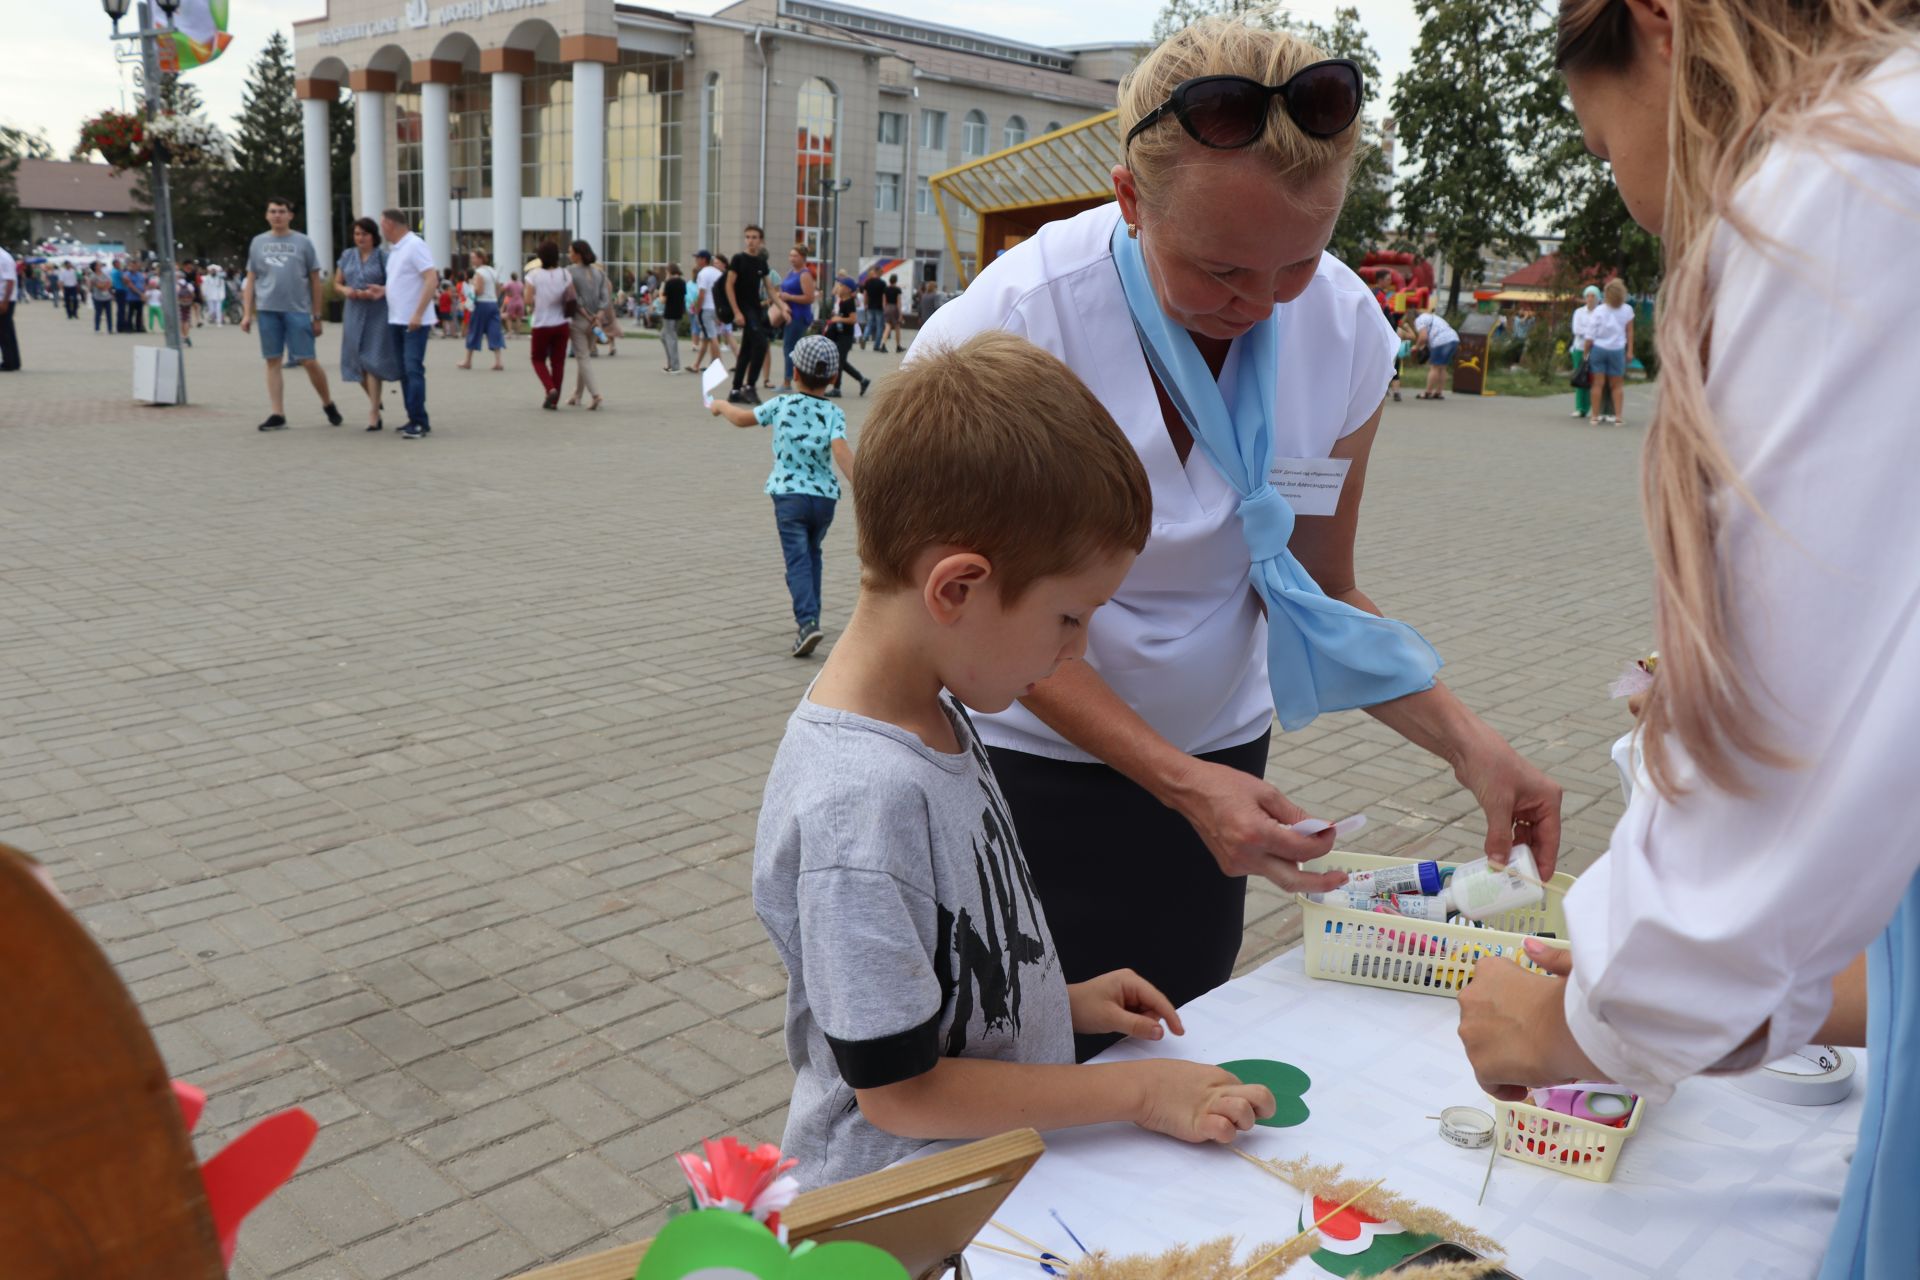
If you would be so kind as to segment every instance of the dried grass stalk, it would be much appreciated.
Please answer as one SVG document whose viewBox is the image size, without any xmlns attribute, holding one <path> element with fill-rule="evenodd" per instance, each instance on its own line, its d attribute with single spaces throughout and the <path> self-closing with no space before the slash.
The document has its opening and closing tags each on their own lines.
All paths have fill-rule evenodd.
<svg viewBox="0 0 1920 1280">
<path fill-rule="evenodd" d="M 1305 1155 L 1291 1160 L 1258 1160 L 1261 1165 L 1280 1179 L 1327 1202 L 1338 1203 L 1361 1192 L 1353 1206 L 1374 1219 L 1396 1221 L 1409 1232 L 1436 1236 L 1472 1248 L 1477 1252 L 1504 1258 L 1506 1251 L 1498 1242 L 1462 1222 L 1382 1186 L 1368 1191 L 1367 1180 L 1345 1176 L 1343 1165 L 1318 1165 Z M 1441 1280 L 1447 1273 L 1435 1269 L 1423 1274 L 1423 1280 Z M 1489 1264 L 1472 1275 L 1482 1274 L 1493 1266 Z"/>
<path fill-rule="evenodd" d="M 1271 1244 L 1258 1246 L 1248 1256 L 1262 1261 L 1251 1269 L 1236 1261 L 1236 1241 L 1227 1236 L 1196 1246 L 1181 1246 L 1159 1255 L 1135 1255 L 1117 1259 L 1099 1250 L 1074 1263 L 1068 1273 L 1069 1280 L 1233 1280 L 1244 1276 L 1248 1280 L 1272 1280 L 1320 1247 L 1319 1235 L 1310 1232 L 1282 1247 Z"/>
</svg>

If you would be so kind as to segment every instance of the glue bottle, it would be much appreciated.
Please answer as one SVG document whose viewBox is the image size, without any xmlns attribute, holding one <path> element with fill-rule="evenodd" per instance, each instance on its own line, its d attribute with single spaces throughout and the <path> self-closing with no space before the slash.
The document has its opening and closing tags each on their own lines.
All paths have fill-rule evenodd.
<svg viewBox="0 0 1920 1280">
<path fill-rule="evenodd" d="M 1515 844 L 1512 849 L 1507 870 L 1493 869 L 1486 858 L 1460 865 L 1445 888 L 1443 895 L 1450 909 L 1470 919 L 1479 920 L 1539 904 L 1545 899 L 1534 858 L 1529 845 Z"/>
</svg>

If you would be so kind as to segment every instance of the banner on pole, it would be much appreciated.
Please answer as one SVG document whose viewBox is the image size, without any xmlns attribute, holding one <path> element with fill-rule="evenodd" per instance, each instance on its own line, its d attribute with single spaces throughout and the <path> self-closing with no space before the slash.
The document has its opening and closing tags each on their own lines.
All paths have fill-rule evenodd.
<svg viewBox="0 0 1920 1280">
<path fill-rule="evenodd" d="M 163 11 L 154 13 L 156 26 L 166 33 L 159 42 L 161 70 L 168 73 L 184 72 L 204 65 L 218 58 L 231 42 L 232 37 L 227 33 L 229 0 L 184 0 L 171 21 Z"/>
</svg>

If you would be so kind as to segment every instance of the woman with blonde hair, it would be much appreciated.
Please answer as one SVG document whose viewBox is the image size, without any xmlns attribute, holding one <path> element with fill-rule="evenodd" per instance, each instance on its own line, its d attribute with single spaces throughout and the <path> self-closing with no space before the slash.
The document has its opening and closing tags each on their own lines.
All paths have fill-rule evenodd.
<svg viewBox="0 0 1920 1280">
<path fill-rule="evenodd" d="M 1229 979 L 1243 940 L 1246 876 L 1263 875 L 1289 891 L 1329 889 L 1341 876 L 1298 868 L 1331 849 L 1332 837 L 1264 778 L 1273 719 L 1298 730 L 1324 711 L 1363 707 L 1407 738 L 1447 758 L 1486 812 L 1488 853 L 1504 864 L 1518 829 L 1550 871 L 1557 850 L 1561 792 L 1436 680 L 1439 657 L 1410 626 L 1383 618 L 1355 581 L 1353 552 L 1367 467 L 1399 344 L 1367 286 L 1325 250 L 1347 191 L 1365 90 L 1359 70 L 1292 35 L 1208 17 L 1172 35 L 1132 69 L 1118 94 L 1125 153 L 1111 173 L 1117 201 L 1050 224 L 988 265 L 966 291 L 931 315 L 909 355 L 1003 328 L 1046 348 L 1073 369 L 1131 439 L 1152 481 L 1155 533 L 1109 607 L 1089 620 L 1086 661 L 1069 663 L 1006 712 L 976 717 L 1070 981 L 1127 966 L 1181 1004 Z M 1329 457 L 1347 466 L 1335 497 L 1273 487 L 1269 477 L 1293 461 L 1330 473 Z"/>
<path fill-rule="evenodd" d="M 1920 455 L 1907 389 L 1907 277 L 1887 264 L 1910 259 L 1920 195 L 1920 8 L 1904 0 L 1562 0 L 1558 59 L 1591 150 L 1610 162 L 1627 209 L 1663 242 L 1659 396 L 1644 448 L 1643 499 L 1655 562 L 1659 669 L 1639 721 L 1651 786 L 1637 788 L 1607 853 L 1566 897 L 1571 954 L 1528 950 L 1563 979 L 1533 975 L 1504 960 L 1483 962 L 1461 1000 L 1461 1037 L 1483 1086 L 1509 1100 L 1531 1087 L 1599 1077 L 1659 1102 L 1694 1073 L 1746 1071 L 1813 1041 L 1868 1046 L 1871 1066 L 1857 1152 L 1800 1173 L 1847 1184 L 1821 1275 L 1828 1279 L 1920 1275 L 1920 1097 L 1907 1087 L 1920 1069 L 1920 694 L 1920 507 L 1910 494 Z"/>
</svg>

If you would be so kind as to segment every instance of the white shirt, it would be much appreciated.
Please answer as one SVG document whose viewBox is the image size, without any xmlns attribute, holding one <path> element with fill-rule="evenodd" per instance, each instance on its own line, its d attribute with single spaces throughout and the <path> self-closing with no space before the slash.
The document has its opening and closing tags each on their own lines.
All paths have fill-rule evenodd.
<svg viewBox="0 0 1920 1280">
<path fill-rule="evenodd" d="M 1110 203 L 1051 224 L 994 261 L 964 293 L 937 309 L 916 343 L 956 344 L 981 331 L 1005 328 L 1063 359 L 1107 408 L 1139 453 L 1151 483 L 1154 512 L 1149 542 L 1116 595 L 1090 621 L 1087 658 L 1120 697 L 1175 746 L 1192 754 L 1247 743 L 1267 730 L 1274 714 L 1266 662 L 1266 623 L 1249 582 L 1250 558 L 1238 516 L 1238 496 L 1196 447 L 1182 466 L 1166 428 L 1111 255 L 1110 241 L 1120 210 Z M 1275 309 L 1280 326 L 1274 434 L 1276 458 L 1326 458 L 1340 438 L 1366 424 L 1384 400 L 1399 344 L 1368 289 L 1345 265 L 1323 253 L 1317 274 L 1299 298 Z M 1091 760 L 1017 703 L 1004 713 L 976 717 L 982 739 L 992 744 L 1065 760 Z M 1240 347 L 1235 343 L 1219 382 L 1230 394 Z"/>
<path fill-rule="evenodd" d="M 424 273 L 434 269 L 431 252 L 419 236 L 409 231 L 398 240 L 389 244 L 387 250 L 385 297 L 390 325 L 409 325 L 425 288 Z M 422 324 L 433 324 L 433 312 L 430 304 L 422 313 Z"/>
<path fill-rule="evenodd" d="M 1587 307 L 1584 302 L 1573 311 L 1571 322 L 1572 335 L 1576 343 L 1582 343 L 1591 337 L 1591 317 L 1595 308 Z"/>
<path fill-rule="evenodd" d="M 215 275 L 209 274 L 202 277 L 201 287 L 203 299 L 208 302 L 218 302 L 223 300 L 226 289 L 226 283 L 224 275 Z"/>
<path fill-rule="evenodd" d="M 64 289 L 77 287 L 78 281 L 77 273 L 70 267 L 62 267 L 57 273 L 58 284 Z"/>
<path fill-rule="evenodd" d="M 14 257 L 5 248 L 0 248 L 0 301 L 16 299 L 18 291 L 18 273 Z"/>
<path fill-rule="evenodd" d="M 527 274 L 526 282 L 533 292 L 533 310 L 531 324 L 536 329 L 568 324 L 564 309 L 564 294 L 571 280 L 567 268 L 557 267 L 552 269 L 536 268 Z"/>
<path fill-rule="evenodd" d="M 1636 318 L 1633 308 L 1627 304 L 1609 305 L 1603 302 L 1592 310 L 1588 319 L 1588 330 L 1585 336 L 1591 339 L 1595 348 L 1611 350 L 1623 349 L 1626 344 L 1626 328 Z"/>
<path fill-rule="evenodd" d="M 475 269 L 471 283 L 473 299 L 477 302 L 496 302 L 498 298 L 498 284 L 497 273 L 489 266 L 484 265 Z"/>
<path fill-rule="evenodd" d="M 1415 334 L 1426 334 L 1428 350 L 1458 342 L 1458 333 L 1436 312 L 1426 312 L 1418 315 L 1414 322 Z"/>
<path fill-rule="evenodd" d="M 696 273 L 695 282 L 700 292 L 699 309 L 705 311 L 715 311 L 716 307 L 714 291 L 725 274 L 720 268 L 710 265 L 701 269 Z"/>
<path fill-rule="evenodd" d="M 1738 676 L 1759 698 L 1774 744 L 1803 762 L 1797 769 L 1749 769 L 1755 793 L 1737 798 L 1698 780 L 1678 802 L 1639 786 L 1604 858 L 1582 877 L 1565 902 L 1575 963 L 1564 1001 L 1571 1033 L 1607 1077 L 1661 1102 L 1679 1079 L 1721 1063 L 1764 1022 L 1766 1040 L 1730 1066 L 1770 1060 L 1809 1042 L 1830 1007 L 1830 981 L 1886 927 L 1920 864 L 1920 506 L 1910 493 L 1920 462 L 1909 384 L 1909 330 L 1886 319 L 1910 311 L 1910 279 L 1886 264 L 1909 260 L 1920 203 L 1920 169 L 1814 142 L 1772 151 L 1735 198 L 1773 244 L 1744 242 L 1723 225 L 1714 247 L 1713 338 L 1707 396 L 1733 463 L 1765 516 L 1733 497 L 1719 501 Z M 1904 71 L 1881 84 L 1895 120 L 1920 120 L 1920 53 L 1903 54 L 1882 72 Z"/>
</svg>

